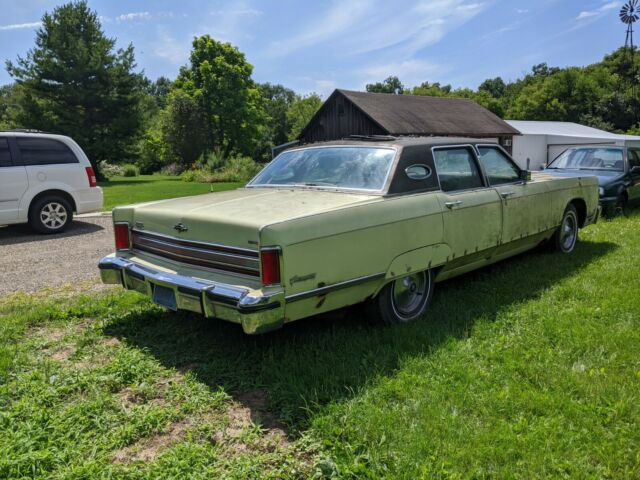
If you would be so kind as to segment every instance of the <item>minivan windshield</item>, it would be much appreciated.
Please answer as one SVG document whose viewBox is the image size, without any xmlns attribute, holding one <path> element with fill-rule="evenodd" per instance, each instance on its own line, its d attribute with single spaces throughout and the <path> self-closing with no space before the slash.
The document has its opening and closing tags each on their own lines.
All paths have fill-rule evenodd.
<svg viewBox="0 0 640 480">
<path fill-rule="evenodd" d="M 318 187 L 357 190 L 379 191 L 383 189 L 388 175 L 393 163 L 396 152 L 395 148 L 357 146 L 326 146 L 322 147 L 312 147 L 287 151 L 280 154 L 251 181 L 247 186 L 251 187 L 278 186 L 309 187 Z"/>
<path fill-rule="evenodd" d="M 601 147 L 581 147 L 568 149 L 553 161 L 547 168 L 554 169 L 598 170 L 619 171 L 624 171 L 624 166 L 623 151 L 621 148 Z"/>
</svg>

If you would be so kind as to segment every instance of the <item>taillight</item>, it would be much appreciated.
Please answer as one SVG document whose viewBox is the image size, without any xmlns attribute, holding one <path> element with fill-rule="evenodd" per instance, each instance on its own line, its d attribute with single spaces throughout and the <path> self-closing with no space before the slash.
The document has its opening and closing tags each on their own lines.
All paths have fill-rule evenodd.
<svg viewBox="0 0 640 480">
<path fill-rule="evenodd" d="M 115 242 L 115 246 L 116 250 L 126 250 L 130 248 L 130 239 L 129 224 L 124 222 L 120 223 L 116 223 L 114 226 Z"/>
<path fill-rule="evenodd" d="M 262 281 L 263 285 L 269 285 L 280 284 L 281 281 L 280 276 L 280 263 L 279 259 L 280 255 L 280 250 L 275 248 L 265 249 L 261 250 L 261 261 Z"/>
<path fill-rule="evenodd" d="M 86 171 L 89 183 L 90 188 L 98 186 L 97 185 L 97 180 L 94 171 L 92 167 L 86 167 Z"/>
</svg>

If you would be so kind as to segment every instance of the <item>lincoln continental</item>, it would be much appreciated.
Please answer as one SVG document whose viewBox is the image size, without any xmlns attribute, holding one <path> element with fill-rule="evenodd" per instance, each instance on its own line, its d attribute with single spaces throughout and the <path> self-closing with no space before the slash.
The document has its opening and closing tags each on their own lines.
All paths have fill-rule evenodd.
<svg viewBox="0 0 640 480">
<path fill-rule="evenodd" d="M 463 138 L 412 138 L 370 137 L 302 146 L 282 152 L 245 186 L 236 190 L 114 208 L 115 252 L 99 261 L 102 280 L 149 296 L 155 303 L 172 310 L 184 310 L 240 324 L 247 334 L 267 332 L 293 321 L 364 302 L 371 318 L 383 323 L 404 323 L 425 316 L 437 283 L 545 244 L 564 255 L 573 251 L 580 229 L 598 220 L 598 178 L 591 176 L 557 177 L 547 173 L 522 171 L 498 144 Z"/>
</svg>

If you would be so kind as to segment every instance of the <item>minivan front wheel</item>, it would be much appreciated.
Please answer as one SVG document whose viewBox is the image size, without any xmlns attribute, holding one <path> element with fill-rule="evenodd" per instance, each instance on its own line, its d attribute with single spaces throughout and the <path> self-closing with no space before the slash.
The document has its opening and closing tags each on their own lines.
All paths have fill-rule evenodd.
<svg viewBox="0 0 640 480">
<path fill-rule="evenodd" d="M 379 323 L 390 324 L 406 323 L 420 318 L 426 311 L 431 302 L 434 288 L 434 277 L 431 270 L 426 270 L 401 277 L 384 286 L 377 296 L 369 301 L 367 307 L 369 317 Z"/>
<path fill-rule="evenodd" d="M 54 196 L 45 196 L 34 203 L 30 210 L 29 223 L 32 228 L 39 233 L 48 234 L 58 233 L 65 230 L 72 220 L 73 211 L 68 201 L 62 197 Z"/>
</svg>

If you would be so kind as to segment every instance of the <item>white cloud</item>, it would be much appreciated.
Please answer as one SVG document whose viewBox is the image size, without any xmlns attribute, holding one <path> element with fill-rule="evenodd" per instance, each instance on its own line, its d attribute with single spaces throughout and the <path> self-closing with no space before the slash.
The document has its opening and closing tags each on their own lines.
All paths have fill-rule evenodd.
<svg viewBox="0 0 640 480">
<path fill-rule="evenodd" d="M 153 52 L 154 56 L 161 58 L 170 62 L 175 65 L 180 65 L 185 64 L 189 56 L 191 44 L 189 41 L 181 41 L 176 39 L 169 34 L 166 29 L 162 27 L 157 27 L 157 38 Z"/>
<path fill-rule="evenodd" d="M 610 10 L 620 7 L 623 3 L 619 1 L 608 1 L 599 7 L 593 10 L 589 10 L 581 11 L 575 20 L 582 21 L 588 19 L 592 19 L 594 20 L 604 15 Z"/>
<path fill-rule="evenodd" d="M 240 8 L 233 10 L 215 10 L 210 12 L 211 15 L 228 17 L 231 16 L 259 16 L 263 15 L 263 12 L 259 10 L 251 8 Z"/>
<path fill-rule="evenodd" d="M 0 25 L 0 31 L 14 30 L 23 29 L 30 29 L 37 28 L 41 26 L 41 22 L 40 21 L 36 22 L 35 22 L 16 24 Z"/>
<path fill-rule="evenodd" d="M 516 13 L 521 14 L 525 14 L 530 12 L 530 10 L 528 9 L 518 9 L 517 8 Z"/>
<path fill-rule="evenodd" d="M 151 19 L 151 14 L 147 11 L 143 12 L 134 12 L 130 13 L 122 14 L 116 17 L 116 20 L 119 22 L 131 21 L 136 20 L 146 20 Z"/>
<path fill-rule="evenodd" d="M 345 55 L 362 54 L 391 48 L 396 49 L 402 57 L 408 58 L 423 48 L 437 43 L 450 31 L 462 25 L 474 17 L 486 7 L 484 3 L 469 3 L 462 0 L 422 0 L 408 8 L 398 8 L 396 4 L 379 0 L 358 0 L 346 2 L 335 0 L 321 18 L 312 20 L 301 26 L 300 33 L 273 42 L 267 51 L 273 56 L 285 56 L 304 48 L 319 45 L 325 45 Z"/>
</svg>

